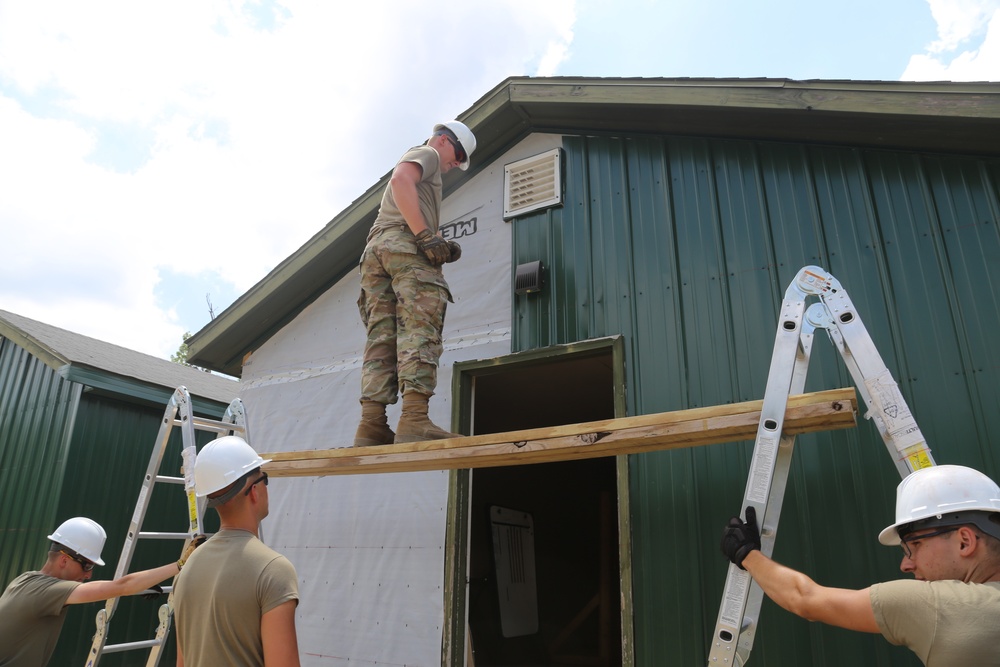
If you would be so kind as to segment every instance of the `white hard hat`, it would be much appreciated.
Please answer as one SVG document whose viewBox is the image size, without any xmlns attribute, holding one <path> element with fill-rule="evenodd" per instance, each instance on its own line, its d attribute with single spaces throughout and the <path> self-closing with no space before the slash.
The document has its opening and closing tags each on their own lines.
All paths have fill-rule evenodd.
<svg viewBox="0 0 1000 667">
<path fill-rule="evenodd" d="M 439 132 L 443 129 L 448 129 L 455 135 L 466 155 L 466 159 L 458 167 L 464 171 L 468 169 L 471 156 L 475 150 L 477 145 L 475 136 L 469 128 L 461 122 L 456 120 L 453 120 L 435 125 L 433 130 L 435 133 Z"/>
<path fill-rule="evenodd" d="M 106 563 L 101 559 L 101 553 L 107 536 L 105 530 L 97 523 L 89 518 L 81 517 L 77 517 L 65 520 L 47 539 L 67 547 L 97 565 L 102 566 Z"/>
<path fill-rule="evenodd" d="M 1000 538 L 1000 524 L 988 520 L 989 513 L 1000 512 L 1000 487 L 983 473 L 968 467 L 953 465 L 938 465 L 911 472 L 897 487 L 895 522 L 880 532 L 878 541 L 885 545 L 900 545 L 899 527 L 920 521 L 922 527 L 955 525 L 968 523 L 977 525 L 981 530 Z"/>
<path fill-rule="evenodd" d="M 239 436 L 225 436 L 216 439 L 205 445 L 197 455 L 195 465 L 195 484 L 196 496 L 203 497 L 225 488 L 270 460 L 264 460 Z"/>
</svg>

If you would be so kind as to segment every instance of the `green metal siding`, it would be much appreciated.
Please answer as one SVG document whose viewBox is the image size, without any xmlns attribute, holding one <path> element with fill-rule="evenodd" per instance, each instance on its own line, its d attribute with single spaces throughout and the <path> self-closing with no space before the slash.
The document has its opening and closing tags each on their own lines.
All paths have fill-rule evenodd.
<svg viewBox="0 0 1000 667">
<path fill-rule="evenodd" d="M 564 206 L 513 221 L 513 264 L 541 259 L 547 271 L 544 292 L 514 299 L 513 346 L 515 351 L 617 334 L 626 339 L 629 414 L 643 414 L 763 398 L 781 296 L 798 269 L 812 263 L 826 268 L 843 283 L 929 440 L 938 462 L 970 465 L 1000 479 L 1000 351 L 992 343 L 1000 326 L 1000 294 L 992 277 L 1000 267 L 1000 160 L 804 145 L 672 137 L 566 137 Z M 716 619 L 726 568 L 717 546 L 722 525 L 740 505 L 753 443 L 741 443 L 631 457 L 631 496 L 637 665 L 704 665 L 709 637 Z M 878 546 L 874 536 L 890 521 L 898 476 L 874 427 L 861 419 L 858 429 L 799 437 L 775 556 L 827 585 L 857 588 L 899 576 L 897 551 Z M 917 665 L 912 654 L 879 638 L 808 624 L 766 602 L 752 660 L 759 665 Z M 822 332 L 814 348 L 807 391 L 851 385 L 851 378 Z"/>
<path fill-rule="evenodd" d="M 103 555 L 106 565 L 94 570 L 95 578 L 107 579 L 113 577 L 158 432 L 163 411 L 85 393 L 82 399 L 60 503 L 60 518 L 81 515 L 95 519 L 109 533 Z M 157 610 L 166 600 L 165 596 L 153 602 L 131 596 L 121 600 L 111 624 L 108 644 L 152 639 L 157 623 Z M 105 603 L 78 605 L 71 609 L 51 664 L 83 664 L 95 630 L 95 617 Z M 164 532 L 183 532 L 187 530 L 186 501 L 181 487 L 159 483 L 155 487 L 142 530 Z M 139 540 L 130 570 L 135 571 L 159 566 L 177 559 L 182 545 L 174 540 Z M 106 667 L 144 665 L 148 651 L 131 651 L 102 657 L 100 664 Z M 181 439 L 179 429 L 174 429 L 163 462 L 180 462 Z M 176 656 L 172 639 L 161 657 L 161 665 L 172 664 Z M 161 474 L 178 476 L 181 470 L 165 466 Z"/>
<path fill-rule="evenodd" d="M 119 398 L 89 391 L 82 385 L 62 379 L 58 373 L 10 341 L 0 338 L 0 557 L 0 588 L 24 571 L 41 568 L 49 544 L 45 537 L 62 521 L 73 516 L 88 516 L 103 525 L 108 535 L 102 556 L 106 565 L 93 570 L 96 580 L 113 577 L 165 409 L 148 407 L 127 396 Z M 94 632 L 96 613 L 105 603 L 74 605 L 69 611 L 51 665 L 84 665 Z M 166 601 L 164 596 L 155 602 L 132 597 L 121 601 L 110 626 L 109 644 L 151 639 L 156 629 L 158 607 Z M 155 488 L 142 530 L 164 532 L 186 532 L 187 509 L 182 488 L 159 483 Z M 130 571 L 159 566 L 177 559 L 182 544 L 172 540 L 141 540 L 136 550 Z M 145 665 L 148 651 L 132 651 L 104 656 L 100 665 L 108 667 Z M 170 470 L 166 463 L 180 461 L 181 436 L 175 429 L 165 455 L 163 474 L 180 476 L 179 469 Z M 176 658 L 172 635 L 159 664 L 172 664 Z M 206 531 L 217 530 L 217 514 L 207 513 Z M 198 431 L 198 442 L 203 444 L 213 435 Z"/>
<path fill-rule="evenodd" d="M 80 387 L 63 380 L 46 365 L 7 339 L 0 338 L 0 582 L 4 586 L 24 571 L 39 568 L 48 545 L 46 537 L 56 526 L 64 472 L 70 447 L 70 437 L 80 395 Z"/>
</svg>

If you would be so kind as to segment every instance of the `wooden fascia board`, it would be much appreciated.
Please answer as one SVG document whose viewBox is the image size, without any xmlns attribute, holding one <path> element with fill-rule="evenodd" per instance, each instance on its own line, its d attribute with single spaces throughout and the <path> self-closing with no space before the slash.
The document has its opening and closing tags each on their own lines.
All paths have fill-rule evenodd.
<svg viewBox="0 0 1000 667">
<path fill-rule="evenodd" d="M 965 118 L 1000 118 L 1000 85 L 994 91 L 905 88 L 886 86 L 812 85 L 783 82 L 750 82 L 741 86 L 732 83 L 610 82 L 582 83 L 551 81 L 517 81 L 510 84 L 510 101 L 529 109 L 530 105 L 555 104 L 684 107 L 708 107 L 738 109 L 787 110 L 889 114 Z"/>
<path fill-rule="evenodd" d="M 70 360 L 32 336 L 0 319 L 0 337 L 6 338 L 40 360 L 54 371 L 58 372 L 64 367 L 70 364 Z"/>
<path fill-rule="evenodd" d="M 632 454 L 754 439 L 758 427 L 763 401 L 741 403 L 536 429 L 423 442 L 370 447 L 296 451 L 260 454 L 271 461 L 265 468 L 270 476 L 279 477 L 400 472 L 506 466 Z M 844 388 L 789 397 L 783 432 L 792 435 L 815 431 L 851 428 L 856 425 L 857 401 L 854 388 Z"/>
</svg>

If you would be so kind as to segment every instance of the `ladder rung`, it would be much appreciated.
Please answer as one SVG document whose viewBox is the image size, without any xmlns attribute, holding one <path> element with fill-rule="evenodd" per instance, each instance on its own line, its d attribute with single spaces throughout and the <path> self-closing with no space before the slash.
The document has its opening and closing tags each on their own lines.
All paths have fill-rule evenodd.
<svg viewBox="0 0 1000 667">
<path fill-rule="evenodd" d="M 106 645 L 103 649 L 103 653 L 107 654 L 110 653 L 122 652 L 135 649 L 150 648 L 162 644 L 161 640 L 153 639 L 149 640 L 110 645 Z"/>
<path fill-rule="evenodd" d="M 242 425 L 199 417 L 193 417 L 192 422 L 196 430 L 211 431 L 221 433 L 228 433 L 231 431 L 238 433 L 244 433 L 245 429 Z M 183 426 L 183 422 L 175 418 L 173 422 L 175 426 Z"/>
<path fill-rule="evenodd" d="M 163 482 L 167 483 L 178 484 L 183 485 L 185 482 L 184 478 L 168 476 L 157 475 L 155 479 L 156 482 L 163 483 Z"/>
<path fill-rule="evenodd" d="M 137 535 L 141 539 L 186 539 L 191 536 L 189 533 L 165 532 L 141 532 Z"/>
<path fill-rule="evenodd" d="M 140 596 L 155 593 L 169 594 L 173 590 L 173 586 L 162 586 L 162 591 L 158 592 L 152 589 L 147 589 L 131 595 Z"/>
</svg>

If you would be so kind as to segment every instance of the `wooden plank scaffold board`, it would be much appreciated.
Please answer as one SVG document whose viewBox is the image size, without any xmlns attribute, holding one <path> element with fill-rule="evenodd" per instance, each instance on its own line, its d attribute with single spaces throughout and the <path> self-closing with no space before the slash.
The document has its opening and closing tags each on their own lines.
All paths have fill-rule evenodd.
<svg viewBox="0 0 1000 667">
<path fill-rule="evenodd" d="M 519 465 L 632 454 L 754 439 L 758 428 L 763 400 L 559 426 L 431 441 L 358 448 L 349 447 L 333 449 L 262 453 L 263 458 L 273 460 L 264 467 L 272 477 L 313 476 L 420 471 Z M 846 429 L 856 426 L 857 398 L 854 387 L 789 396 L 783 430 L 788 436 L 817 431 Z"/>
</svg>

